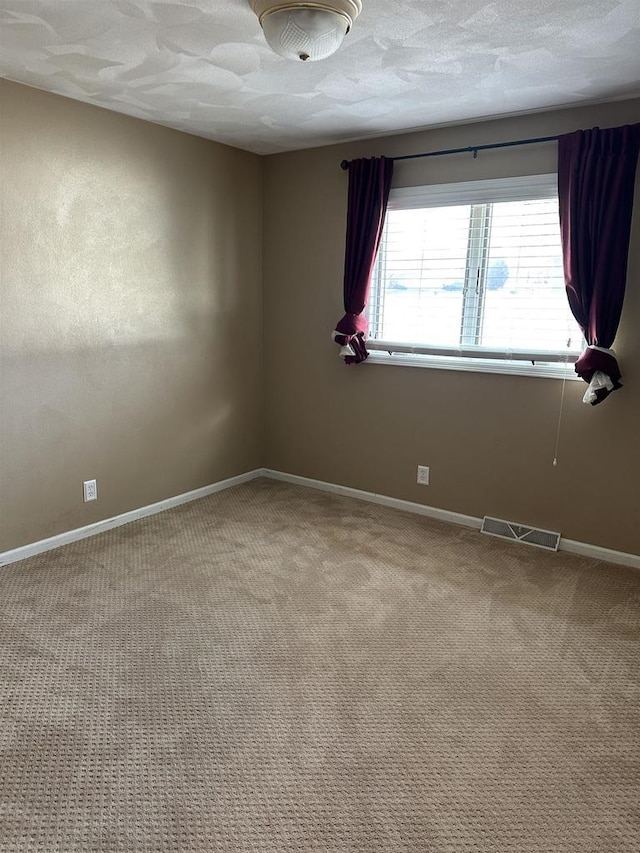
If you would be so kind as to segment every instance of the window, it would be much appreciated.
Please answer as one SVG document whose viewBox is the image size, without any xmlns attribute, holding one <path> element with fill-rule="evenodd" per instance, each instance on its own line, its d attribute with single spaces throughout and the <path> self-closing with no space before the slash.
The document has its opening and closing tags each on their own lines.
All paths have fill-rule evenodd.
<svg viewBox="0 0 640 853">
<path fill-rule="evenodd" d="M 369 349 L 384 354 L 385 360 L 423 361 L 432 366 L 461 366 L 481 369 L 561 375 L 582 349 L 582 334 L 569 309 L 564 284 L 559 226 L 556 175 L 538 176 L 394 190 L 391 195 L 367 311 L 370 327 Z"/>
</svg>

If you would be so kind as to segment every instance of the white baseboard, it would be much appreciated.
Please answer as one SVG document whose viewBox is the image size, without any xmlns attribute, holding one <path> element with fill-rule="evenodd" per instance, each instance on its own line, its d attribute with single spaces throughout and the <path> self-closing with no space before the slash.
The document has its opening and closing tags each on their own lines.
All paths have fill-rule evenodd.
<svg viewBox="0 0 640 853">
<path fill-rule="evenodd" d="M 447 510 L 326 482 L 264 468 L 263 477 L 345 496 L 417 514 L 479 530 L 483 519 Z M 640 570 L 640 555 L 630 554 L 583 542 L 561 538 L 558 550 L 604 561 L 629 566 Z"/>
<path fill-rule="evenodd" d="M 597 559 L 608 562 L 629 566 L 633 568 L 640 569 L 640 555 L 622 552 L 595 545 L 574 540 L 566 539 L 561 537 L 558 550 L 578 555 Z"/>
<path fill-rule="evenodd" d="M 23 546 L 0 553 L 0 566 L 7 565 L 103 532 L 164 511 L 182 504 L 196 500 L 258 478 L 264 475 L 264 469 L 256 469 L 186 493 L 100 521 Z"/>
<path fill-rule="evenodd" d="M 62 546 L 164 511 L 182 504 L 196 500 L 258 478 L 263 477 L 382 505 L 396 509 L 479 530 L 483 519 L 447 510 L 348 487 L 269 469 L 259 468 L 213 484 L 73 530 L 33 543 L 0 553 L 0 567 Z M 640 555 L 626 553 L 578 541 L 561 538 L 559 549 L 566 552 L 640 569 Z"/>
<path fill-rule="evenodd" d="M 455 512 L 391 497 L 295 475 L 269 469 L 265 469 L 263 476 L 272 479 L 336 494 L 409 512 L 476 529 L 480 529 L 481 519 Z"/>
</svg>

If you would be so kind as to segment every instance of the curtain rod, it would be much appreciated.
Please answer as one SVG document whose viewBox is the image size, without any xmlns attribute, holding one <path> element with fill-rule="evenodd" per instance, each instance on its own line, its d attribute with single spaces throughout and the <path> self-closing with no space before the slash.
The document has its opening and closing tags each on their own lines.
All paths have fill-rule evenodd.
<svg viewBox="0 0 640 853">
<path fill-rule="evenodd" d="M 394 161 L 398 161 L 463 153 L 472 153 L 475 159 L 479 151 L 512 147 L 554 141 L 558 141 L 559 135 L 531 138 L 498 143 L 485 144 L 451 149 L 391 157 L 387 159 Z M 343 160 L 341 163 L 341 168 L 346 171 L 349 167 L 351 161 Z"/>
</svg>

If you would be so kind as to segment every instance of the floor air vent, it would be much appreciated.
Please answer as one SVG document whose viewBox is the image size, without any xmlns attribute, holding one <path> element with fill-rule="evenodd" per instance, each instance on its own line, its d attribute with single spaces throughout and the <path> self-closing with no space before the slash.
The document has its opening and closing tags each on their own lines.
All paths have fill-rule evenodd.
<svg viewBox="0 0 640 853">
<path fill-rule="evenodd" d="M 561 537 L 560 533 L 539 529 L 485 516 L 482 523 L 481 532 L 497 537 L 521 542 L 550 550 L 557 551 Z"/>
</svg>

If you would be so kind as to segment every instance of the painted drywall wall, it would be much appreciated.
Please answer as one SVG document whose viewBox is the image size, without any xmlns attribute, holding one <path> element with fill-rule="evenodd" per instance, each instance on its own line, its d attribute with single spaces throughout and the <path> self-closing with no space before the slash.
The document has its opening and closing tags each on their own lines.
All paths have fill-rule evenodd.
<svg viewBox="0 0 640 853">
<path fill-rule="evenodd" d="M 253 469 L 262 463 L 261 162 L 254 155 L 6 81 L 2 83 L 0 297 L 0 552 Z M 97 477 L 99 500 L 83 505 L 82 480 Z"/>
<path fill-rule="evenodd" d="M 266 463 L 268 467 L 477 516 L 488 514 L 560 530 L 566 537 L 627 552 L 640 553 L 640 281 L 640 187 L 636 192 L 636 210 L 631 245 L 627 296 L 617 343 L 626 386 L 602 405 L 593 408 L 580 402 L 585 388 L 581 382 L 567 382 L 558 467 L 552 467 L 562 383 L 558 380 L 377 365 L 344 366 L 329 335 L 341 315 L 347 176 L 338 166 L 344 157 L 403 154 L 566 132 L 595 125 L 612 126 L 640 120 L 640 101 L 634 100 L 383 138 L 267 157 L 264 174 L 264 279 L 266 410 Z M 394 186 L 403 186 L 555 172 L 556 146 L 548 144 L 481 153 L 476 160 L 467 155 L 397 163 Z M 431 486 L 416 485 L 416 464 L 431 465 Z"/>
</svg>

